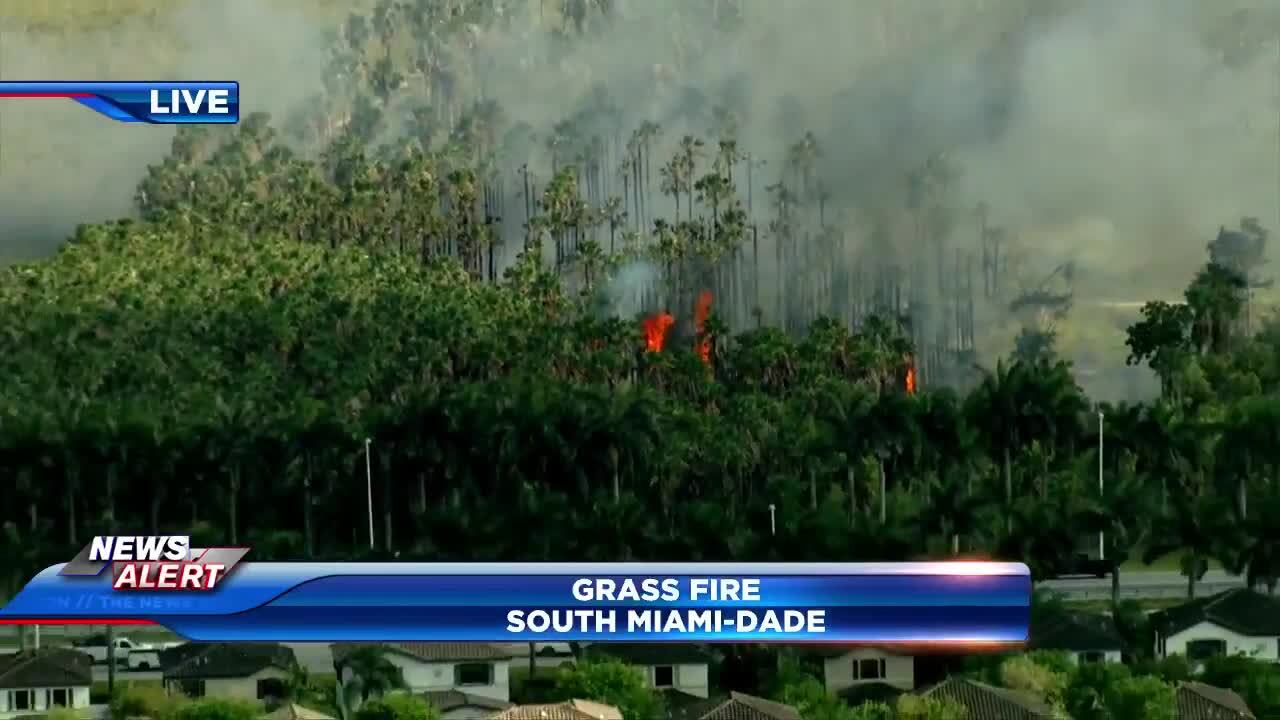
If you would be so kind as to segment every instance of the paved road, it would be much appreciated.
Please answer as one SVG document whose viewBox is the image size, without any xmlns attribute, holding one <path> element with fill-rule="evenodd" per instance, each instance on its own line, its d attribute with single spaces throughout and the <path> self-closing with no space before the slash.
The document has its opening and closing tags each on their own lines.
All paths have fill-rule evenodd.
<svg viewBox="0 0 1280 720">
<path fill-rule="evenodd" d="M 1121 598 L 1126 599 L 1176 599 L 1185 597 L 1187 584 L 1186 578 L 1176 571 L 1145 571 L 1120 574 Z M 1061 579 L 1042 582 L 1037 586 L 1059 593 L 1069 600 L 1080 601 L 1110 599 L 1111 579 L 1107 578 L 1083 578 Z M 1221 570 L 1210 570 L 1196 585 L 1196 596 L 1204 596 L 1246 585 L 1243 579 Z"/>
</svg>

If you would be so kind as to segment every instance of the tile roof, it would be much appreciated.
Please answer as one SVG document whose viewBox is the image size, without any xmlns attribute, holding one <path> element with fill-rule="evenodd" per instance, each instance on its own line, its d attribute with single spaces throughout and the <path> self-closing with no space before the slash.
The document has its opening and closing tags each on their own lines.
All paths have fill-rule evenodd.
<svg viewBox="0 0 1280 720">
<path fill-rule="evenodd" d="M 1202 622 L 1209 622 L 1246 636 L 1254 637 L 1280 635 L 1280 600 L 1246 588 L 1238 588 L 1152 613 L 1151 619 L 1154 626 L 1167 636 L 1184 630 Z"/>
<path fill-rule="evenodd" d="M 1050 620 L 1038 623 L 1032 619 L 1028 646 L 1032 649 L 1065 650 L 1078 652 L 1089 651 L 1117 651 L 1123 649 L 1123 644 L 1112 618 L 1104 615 L 1088 613 L 1069 612 Z"/>
<path fill-rule="evenodd" d="M 588 656 L 606 656 L 620 660 L 628 664 L 645 666 L 689 664 L 709 664 L 713 659 L 710 653 L 699 645 L 684 643 L 653 643 L 638 642 L 634 643 L 596 643 L 585 649 Z"/>
<path fill-rule="evenodd" d="M 1052 709 L 1037 699 L 1026 694 L 992 686 L 969 679 L 951 678 L 922 693 L 926 696 L 953 700 L 967 709 L 969 717 L 975 720 L 1046 720 L 1053 717 Z"/>
<path fill-rule="evenodd" d="M 21 652 L 0 656 L 0 689 L 9 689 L 39 687 L 73 687 L 88 686 L 92 684 L 92 659 L 87 654 L 72 650 L 51 648 Z"/>
<path fill-rule="evenodd" d="M 699 720 L 707 714 L 728 700 L 727 696 L 718 696 L 707 698 L 701 697 L 673 688 L 664 688 L 659 691 L 668 720 Z"/>
<path fill-rule="evenodd" d="M 798 710 L 793 706 L 738 692 L 731 692 L 729 698 L 699 716 L 696 720 L 801 720 Z"/>
<path fill-rule="evenodd" d="M 442 712 L 446 712 L 465 707 L 473 707 L 490 711 L 482 715 L 486 717 L 494 711 L 500 711 L 512 707 L 513 703 L 483 696 L 466 693 L 456 690 L 447 690 L 443 691 L 427 691 L 419 695 L 431 705 Z"/>
<path fill-rule="evenodd" d="M 1254 715 L 1241 697 L 1232 690 L 1219 688 L 1196 682 L 1184 682 L 1179 685 L 1176 696 L 1178 720 L 1252 720 Z"/>
<path fill-rule="evenodd" d="M 898 697 L 908 692 L 899 687 L 883 681 L 871 681 L 858 683 L 840 690 L 835 694 L 851 706 L 880 702 L 892 705 Z"/>
<path fill-rule="evenodd" d="M 481 661 L 488 660 L 509 660 L 513 657 L 510 652 L 491 644 L 482 643 L 446 642 L 401 642 L 397 643 L 341 643 L 330 645 L 335 663 L 340 663 L 353 652 L 367 648 L 381 648 L 425 662 Z"/>
<path fill-rule="evenodd" d="M 564 702 L 551 704 L 517 705 L 491 716 L 492 720 L 622 720 L 622 714 L 617 707 L 585 700 L 574 699 Z"/>
<path fill-rule="evenodd" d="M 874 650 L 881 654 L 888 656 L 908 656 L 912 653 L 904 652 L 903 646 L 897 645 L 857 644 L 853 645 L 835 644 L 824 644 L 809 646 L 796 646 L 796 650 L 803 655 L 821 659 L 832 659 L 842 657 L 850 653 L 862 650 Z"/>
<path fill-rule="evenodd" d="M 164 679 L 196 679 L 248 677 L 265 669 L 273 667 L 287 672 L 297 666 L 293 650 L 283 645 L 272 643 L 189 643 L 181 646 L 161 651 L 160 658 Z"/>
</svg>

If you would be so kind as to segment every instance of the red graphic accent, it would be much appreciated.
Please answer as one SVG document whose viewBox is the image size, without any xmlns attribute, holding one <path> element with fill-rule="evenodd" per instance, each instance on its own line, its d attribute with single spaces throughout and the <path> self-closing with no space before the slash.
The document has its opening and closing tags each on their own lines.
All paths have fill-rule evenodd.
<svg viewBox="0 0 1280 720">
<path fill-rule="evenodd" d="M 0 92 L 0 98 L 89 98 L 94 96 L 89 93 L 16 93 Z"/>
<path fill-rule="evenodd" d="M 12 618 L 0 618 L 0 625 L 114 625 L 121 626 L 156 625 L 152 620 L 129 618 L 72 618 L 50 619 Z"/>
</svg>

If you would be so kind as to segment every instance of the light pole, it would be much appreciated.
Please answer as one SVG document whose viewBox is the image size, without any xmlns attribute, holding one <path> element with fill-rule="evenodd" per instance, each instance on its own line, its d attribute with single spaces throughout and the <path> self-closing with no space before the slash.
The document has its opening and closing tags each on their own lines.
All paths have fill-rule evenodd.
<svg viewBox="0 0 1280 720">
<path fill-rule="evenodd" d="M 771 536 L 776 536 L 776 506 L 771 503 L 768 507 L 770 515 L 770 522 Z"/>
<path fill-rule="evenodd" d="M 1103 447 L 1104 449 L 1104 412 L 1098 411 L 1098 479 L 1099 497 L 1100 503 L 1105 501 Z M 1099 560 L 1105 560 L 1105 531 L 1100 529 L 1098 538 Z"/>
<path fill-rule="evenodd" d="M 374 524 L 372 483 L 371 464 L 371 439 L 365 438 L 365 444 L 366 473 L 367 485 L 368 522 L 369 530 L 369 546 L 372 551 L 375 547 Z"/>
</svg>

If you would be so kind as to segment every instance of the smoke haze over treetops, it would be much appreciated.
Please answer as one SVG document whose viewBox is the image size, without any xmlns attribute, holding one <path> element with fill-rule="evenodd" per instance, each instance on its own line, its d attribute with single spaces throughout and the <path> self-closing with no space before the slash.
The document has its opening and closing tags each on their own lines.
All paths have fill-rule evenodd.
<svg viewBox="0 0 1280 720">
<path fill-rule="evenodd" d="M 994 221 L 1017 228 L 1024 244 L 1050 262 L 1077 260 L 1081 277 L 1129 278 L 1122 295 L 1177 294 L 1218 226 L 1252 214 L 1274 227 L 1279 193 L 1275 48 L 1231 66 L 1203 39 L 1216 21 L 1197 0 L 1019 1 L 745 0 L 745 24 L 732 34 L 712 30 L 714 4 L 682 0 L 615 0 L 617 18 L 568 41 L 553 32 L 563 24 L 552 0 L 510 3 L 508 24 L 474 29 L 477 90 L 500 103 L 508 120 L 525 122 L 542 133 L 580 108 L 593 87 L 607 86 L 628 129 L 648 118 L 661 124 L 669 141 L 687 132 L 707 137 L 716 105 L 737 105 L 742 149 L 772 159 L 811 129 L 824 151 L 818 165 L 831 184 L 833 210 L 852 225 L 871 208 L 902 207 L 906 173 L 934 153 L 946 151 L 961 171 L 956 186 L 967 203 L 987 202 Z M 87 36 L 58 39 L 3 28 L 2 68 L 5 79 L 237 79 L 243 84 L 244 110 L 285 111 L 320 89 L 330 23 L 264 0 L 190 3 L 166 21 L 172 32 L 141 21 Z M 171 130 L 115 125 L 70 102 L 8 102 L 1 108 L 0 258 L 48 252 L 78 223 L 127 214 L 136 180 L 167 151 Z M 761 186 L 776 179 L 780 161 L 761 169 L 756 202 L 763 205 Z M 1218 16 L 1230 15 L 1229 2 L 1212 3 Z M 1276 1 L 1249 4 L 1268 12 L 1280 6 Z"/>
</svg>

